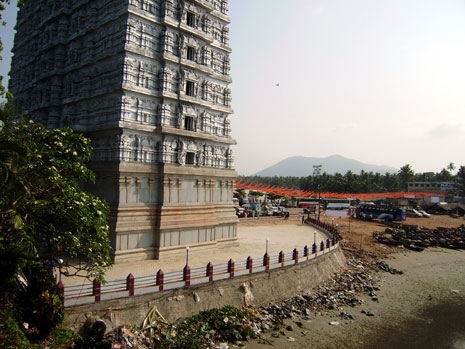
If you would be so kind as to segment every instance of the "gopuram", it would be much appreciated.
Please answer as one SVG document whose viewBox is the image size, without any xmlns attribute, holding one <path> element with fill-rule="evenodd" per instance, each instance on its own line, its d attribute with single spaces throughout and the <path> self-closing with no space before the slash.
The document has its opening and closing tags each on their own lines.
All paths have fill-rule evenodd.
<svg viewBox="0 0 465 349">
<path fill-rule="evenodd" d="M 94 150 L 93 159 L 90 165 L 97 175 L 96 184 L 85 188 L 109 202 L 111 208 L 110 221 L 115 262 L 155 258 L 159 259 L 172 253 L 184 253 L 185 247 L 218 247 L 235 241 L 237 219 L 232 204 L 233 185 L 236 174 L 234 170 L 230 121 L 228 117 L 231 113 L 230 62 L 228 2 L 223 0 L 35 0 L 26 2 L 18 14 L 9 89 L 15 95 L 15 102 L 29 111 L 32 118 L 52 128 L 69 127 L 90 137 Z"/>
</svg>

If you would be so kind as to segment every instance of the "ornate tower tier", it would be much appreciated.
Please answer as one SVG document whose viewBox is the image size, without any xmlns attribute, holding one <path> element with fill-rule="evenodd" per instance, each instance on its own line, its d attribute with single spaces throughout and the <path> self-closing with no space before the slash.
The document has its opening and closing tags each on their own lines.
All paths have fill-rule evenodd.
<svg viewBox="0 0 465 349">
<path fill-rule="evenodd" d="M 91 166 L 97 175 L 97 182 L 88 189 L 108 201 L 111 207 L 112 242 L 116 261 L 136 259 L 159 258 L 189 246 L 214 246 L 235 241 L 237 217 L 232 206 L 233 183 L 235 176 L 230 121 L 231 112 L 229 25 L 227 0 L 53 0 L 28 1 L 18 14 L 9 89 L 15 96 L 15 101 L 31 112 L 33 118 L 52 128 L 68 126 L 91 137 L 94 150 Z"/>
</svg>

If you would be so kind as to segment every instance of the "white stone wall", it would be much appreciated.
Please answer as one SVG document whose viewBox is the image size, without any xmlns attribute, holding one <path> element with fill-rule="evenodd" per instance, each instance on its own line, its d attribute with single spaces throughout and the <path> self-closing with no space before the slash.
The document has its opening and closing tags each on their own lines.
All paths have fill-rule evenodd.
<svg viewBox="0 0 465 349">
<path fill-rule="evenodd" d="M 231 92 L 228 2 L 224 0 L 29 0 L 19 12 L 9 88 L 15 96 L 15 101 L 28 110 L 33 118 L 52 128 L 69 126 L 91 138 L 94 151 L 91 165 L 97 174 L 96 184 L 88 186 L 92 192 L 108 200 L 111 206 L 112 243 L 116 252 L 146 249 L 147 257 L 157 255 L 153 249 L 235 237 L 236 216 L 230 205 L 232 201 L 234 170 L 234 156 L 230 146 L 236 143 L 231 137 Z"/>
</svg>

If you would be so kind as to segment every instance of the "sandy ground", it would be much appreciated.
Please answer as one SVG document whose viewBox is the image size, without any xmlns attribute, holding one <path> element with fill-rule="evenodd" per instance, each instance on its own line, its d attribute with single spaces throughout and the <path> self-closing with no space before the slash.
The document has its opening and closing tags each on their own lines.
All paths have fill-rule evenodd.
<svg viewBox="0 0 465 349">
<path fill-rule="evenodd" d="M 342 218 L 336 218 L 326 217 L 321 216 L 320 219 L 330 224 L 338 224 L 340 233 L 345 241 L 343 245 L 348 250 L 358 250 L 362 249 L 365 257 L 379 258 L 398 251 L 398 248 L 394 248 L 380 244 L 373 238 L 373 231 L 384 231 L 386 225 L 376 221 L 367 222 L 346 217 Z M 407 217 L 407 220 L 401 223 L 409 225 L 416 225 L 419 227 L 425 227 L 431 229 L 438 227 L 457 227 L 465 223 L 464 218 L 453 218 L 447 215 L 433 215 L 429 218 L 417 218 Z"/>
<path fill-rule="evenodd" d="M 242 343 L 248 348 L 262 348 L 266 347 L 287 348 L 465 348 L 465 251 L 460 251 L 432 248 L 419 252 L 408 251 L 400 247 L 393 248 L 379 244 L 372 236 L 373 231 L 385 230 L 385 226 L 375 222 L 366 222 L 345 218 L 334 218 L 334 224 L 338 224 L 343 239 L 343 249 L 346 254 L 352 254 L 369 261 L 383 259 L 392 267 L 405 271 L 403 275 L 393 275 L 380 271 L 372 274 L 373 278 L 379 281 L 378 301 L 372 301 L 369 296 L 358 295 L 365 302 L 358 306 L 341 308 L 313 314 L 307 319 L 286 320 L 286 324 L 293 324 L 293 331 L 283 330 L 277 339 L 269 333 L 262 335 L 268 344 L 255 340 Z M 261 257 L 265 251 L 266 238 L 269 238 L 269 254 L 277 254 L 280 250 L 289 251 L 296 247 L 301 248 L 306 244 L 313 243 L 313 228 L 298 223 L 296 210 L 288 221 L 272 217 L 263 219 L 243 218 L 238 226 L 239 246 L 211 251 L 192 251 L 189 265 L 196 266 L 205 265 L 210 261 L 214 263 L 224 263 L 230 258 L 241 260 L 248 256 Z M 134 275 L 153 273 L 161 267 L 171 270 L 183 268 L 186 259 L 181 256 L 167 261 L 151 261 L 128 263 L 117 265 L 107 274 L 108 279 L 125 276 L 131 271 Z M 456 227 L 465 223 L 463 219 L 452 218 L 448 216 L 433 216 L 429 218 L 410 218 L 404 223 L 428 227 Z M 355 320 L 344 320 L 339 317 L 341 310 L 353 315 Z M 295 321 L 303 321 L 304 328 L 297 328 Z M 366 316 L 361 310 L 371 312 L 374 316 Z M 331 224 L 333 219 L 320 217 Z M 338 326 L 330 325 L 334 321 L 340 322 Z"/>
<path fill-rule="evenodd" d="M 409 252 L 396 254 L 386 261 L 391 266 L 404 271 L 404 275 L 392 275 L 383 271 L 372 275 L 381 282 L 381 290 L 377 292 L 379 298 L 377 302 L 363 296 L 365 303 L 359 306 L 341 308 L 310 316 L 310 320 L 301 320 L 304 324 L 304 328 L 298 328 L 294 322 L 300 319 L 289 320 L 285 323 L 293 325 L 294 331 L 283 330 L 279 338 L 272 338 L 270 332 L 262 336 L 272 344 L 267 345 L 261 344 L 256 340 L 248 342 L 246 348 L 260 348 L 272 346 L 279 348 L 449 348 L 465 348 L 465 276 L 465 251 L 456 251 L 441 249 L 429 249 L 423 252 Z M 342 310 L 354 316 L 355 320 L 342 320 L 338 315 Z M 365 315 L 362 310 L 369 311 L 376 316 L 370 317 Z M 339 326 L 329 325 L 335 321 L 340 322 Z M 289 342 L 289 337 L 295 338 L 293 342 Z M 306 334 L 301 333 L 308 330 Z"/>
<path fill-rule="evenodd" d="M 390 248 L 377 243 L 372 237 L 373 231 L 385 229 L 383 225 L 374 222 L 350 221 L 350 232 L 348 218 L 334 220 L 340 225 L 345 241 L 345 253 L 355 253 L 367 260 L 383 259 L 392 267 L 403 271 L 404 275 L 393 275 L 380 271 L 373 274 L 373 278 L 379 281 L 381 290 L 377 292 L 378 301 L 373 301 L 367 296 L 360 296 L 365 301 L 361 306 L 340 308 L 313 315 L 308 319 L 286 320 L 286 324 L 293 325 L 294 331 L 283 330 L 278 339 L 273 337 L 270 332 L 262 336 L 270 343 L 268 345 L 256 340 L 246 343 L 246 348 L 260 348 L 272 346 L 278 348 L 441 348 L 465 348 L 465 251 L 431 248 L 421 252 L 414 252 L 399 248 Z M 455 227 L 465 223 L 464 219 L 458 219 L 445 216 L 434 216 L 430 218 L 408 218 L 406 223 L 433 228 L 438 226 Z M 355 320 L 343 320 L 338 316 L 342 310 L 354 316 Z M 303 322 L 304 328 L 297 328 L 295 321 Z M 366 316 L 362 311 L 372 312 L 374 316 Z M 335 321 L 340 323 L 337 327 L 328 323 Z"/>
<path fill-rule="evenodd" d="M 266 242 L 268 238 L 268 251 L 270 256 L 277 255 L 281 250 L 285 253 L 291 253 L 293 249 L 303 250 L 305 245 L 311 246 L 314 241 L 314 232 L 317 232 L 316 237 L 317 243 L 328 238 L 326 235 L 307 225 L 298 222 L 298 216 L 292 216 L 287 220 L 277 217 L 273 217 L 262 219 L 248 219 L 238 224 L 238 239 L 234 246 L 202 249 L 191 248 L 189 252 L 189 266 L 193 268 L 206 266 L 210 262 L 217 264 L 227 263 L 232 258 L 236 263 L 246 260 L 249 255 L 255 260 L 261 259 L 266 251 Z M 186 264 L 186 253 L 182 251 L 178 255 L 165 258 L 161 260 L 148 260 L 115 264 L 104 276 L 107 281 L 122 279 L 132 273 L 134 277 L 153 275 L 160 269 L 166 272 L 182 270 Z M 79 277 L 66 278 L 62 278 L 64 286 L 81 284 L 88 281 Z"/>
</svg>

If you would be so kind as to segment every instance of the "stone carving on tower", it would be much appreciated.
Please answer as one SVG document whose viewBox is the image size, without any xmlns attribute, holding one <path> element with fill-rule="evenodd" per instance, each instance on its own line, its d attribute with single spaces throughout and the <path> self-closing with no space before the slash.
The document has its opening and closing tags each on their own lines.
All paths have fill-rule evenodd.
<svg viewBox="0 0 465 349">
<path fill-rule="evenodd" d="M 92 0 L 46 2 L 41 0 L 28 2 L 19 10 L 9 88 L 15 96 L 15 101 L 30 111 L 31 117 L 51 128 L 69 126 L 91 138 L 94 150 L 91 166 L 97 175 L 97 184 L 87 188 L 107 200 L 111 207 L 112 241 L 115 261 L 163 257 L 165 253 L 205 244 L 232 243 L 236 237 L 236 218 L 232 205 L 233 181 L 235 177 L 230 120 L 231 109 L 229 28 L 227 0 L 108 0 L 103 2 Z"/>
</svg>

